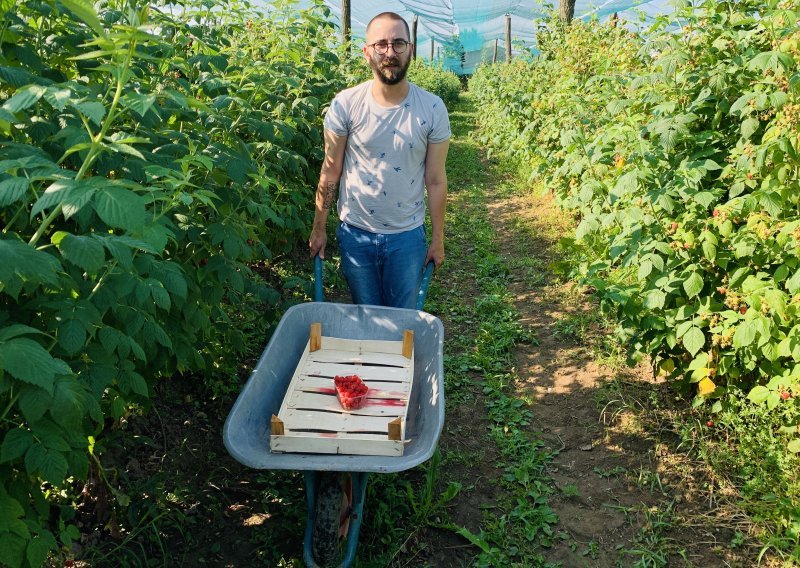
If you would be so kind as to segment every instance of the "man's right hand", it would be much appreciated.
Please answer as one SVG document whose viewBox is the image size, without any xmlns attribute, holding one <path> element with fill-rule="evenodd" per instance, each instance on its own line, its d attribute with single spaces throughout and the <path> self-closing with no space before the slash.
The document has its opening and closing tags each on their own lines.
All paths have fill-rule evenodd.
<svg viewBox="0 0 800 568">
<path fill-rule="evenodd" d="M 315 228 L 312 231 L 309 241 L 310 256 L 314 258 L 317 254 L 323 259 L 325 258 L 325 249 L 327 241 L 327 236 L 325 228 Z"/>
</svg>

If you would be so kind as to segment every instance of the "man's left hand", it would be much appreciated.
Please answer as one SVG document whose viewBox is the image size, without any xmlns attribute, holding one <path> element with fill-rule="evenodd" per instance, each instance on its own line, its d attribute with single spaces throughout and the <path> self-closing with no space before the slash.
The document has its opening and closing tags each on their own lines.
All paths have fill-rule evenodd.
<svg viewBox="0 0 800 568">
<path fill-rule="evenodd" d="M 444 261 L 445 255 L 444 246 L 442 242 L 432 242 L 428 249 L 424 265 L 428 265 L 428 262 L 433 261 L 436 268 L 438 269 Z"/>
</svg>

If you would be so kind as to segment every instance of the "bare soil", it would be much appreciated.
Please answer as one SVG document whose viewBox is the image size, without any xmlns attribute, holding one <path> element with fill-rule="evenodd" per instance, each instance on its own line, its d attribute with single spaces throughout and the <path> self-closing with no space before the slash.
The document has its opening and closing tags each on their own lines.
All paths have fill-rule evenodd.
<svg viewBox="0 0 800 568">
<path fill-rule="evenodd" d="M 528 195 L 492 200 L 489 207 L 497 228 L 501 250 L 511 270 L 508 286 L 523 324 L 536 332 L 539 345 L 520 345 L 515 353 L 520 396 L 533 398 L 534 428 L 557 454 L 550 471 L 556 492 L 549 503 L 558 516 L 561 536 L 545 554 L 547 560 L 567 568 L 631 566 L 642 558 L 640 553 L 625 551 L 647 550 L 662 557 L 664 562 L 643 565 L 662 566 L 733 567 L 755 566 L 755 548 L 729 546 L 734 537 L 735 513 L 714 504 L 713 481 L 702 467 L 677 448 L 680 441 L 666 423 L 658 424 L 649 410 L 668 407 L 674 398 L 667 385 L 655 377 L 649 365 L 611 369 L 596 362 L 606 331 L 597 319 L 597 309 L 588 291 L 555 276 L 551 268 L 558 259 L 557 240 L 570 232 L 571 220 L 554 205 L 553 197 Z M 569 322 L 589 322 L 585 328 L 570 334 Z M 538 271 L 539 278 L 531 279 L 531 266 Z"/>
</svg>

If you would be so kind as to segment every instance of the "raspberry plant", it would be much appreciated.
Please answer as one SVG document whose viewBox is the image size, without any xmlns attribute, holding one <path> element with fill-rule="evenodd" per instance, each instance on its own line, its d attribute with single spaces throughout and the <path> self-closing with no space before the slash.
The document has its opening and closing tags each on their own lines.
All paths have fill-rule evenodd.
<svg viewBox="0 0 800 568">
<path fill-rule="evenodd" d="M 278 293 L 258 281 L 248 264 L 290 251 L 305 235 L 322 150 L 321 107 L 342 86 L 335 71 L 339 55 L 331 48 L 334 32 L 319 4 L 301 13 L 280 0 L 266 16 L 232 3 L 224 11 L 210 10 L 205 3 L 182 3 L 183 14 L 172 16 L 172 4 L 105 1 L 98 12 L 88 0 L 0 2 L 0 351 L 0 566 L 40 566 L 51 552 L 70 545 L 79 535 L 72 523 L 74 502 L 91 469 L 102 480 L 103 434 L 134 407 L 146 409 L 159 377 L 204 370 L 244 348 L 243 335 L 227 313 L 245 295 L 262 298 L 265 318 L 277 318 Z"/>
<path fill-rule="evenodd" d="M 563 241 L 577 259 L 572 273 L 595 290 L 603 308 L 617 316 L 619 336 L 634 361 L 648 355 L 657 371 L 670 377 L 678 390 L 691 394 L 696 408 L 716 413 L 754 403 L 776 423 L 771 429 L 787 451 L 785 472 L 796 471 L 800 440 L 800 158 L 799 126 L 800 76 L 797 27 L 800 8 L 795 0 L 739 0 L 722 2 L 681 3 L 674 14 L 657 22 L 647 34 L 632 34 L 625 27 L 596 22 L 551 27 L 540 39 L 541 56 L 530 62 L 481 68 L 469 83 L 483 109 L 480 137 L 493 149 L 515 160 L 526 175 L 544 175 L 562 205 L 573 213 L 578 224 L 574 236 Z M 796 543 L 800 528 L 795 509 L 782 507 L 767 514 Z"/>
</svg>

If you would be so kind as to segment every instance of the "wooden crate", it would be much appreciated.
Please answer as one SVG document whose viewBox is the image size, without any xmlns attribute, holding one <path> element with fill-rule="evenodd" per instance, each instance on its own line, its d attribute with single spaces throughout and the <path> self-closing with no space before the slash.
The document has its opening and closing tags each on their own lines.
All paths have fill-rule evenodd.
<svg viewBox="0 0 800 568">
<path fill-rule="evenodd" d="M 414 375 L 413 354 L 413 332 L 407 329 L 398 341 L 354 340 L 322 336 L 321 323 L 311 324 L 309 340 L 294 373 L 278 414 L 272 416 L 271 451 L 278 452 L 403 456 L 406 419 Z M 343 409 L 337 400 L 334 384 L 334 375 L 358 375 L 369 388 L 366 404 L 362 408 L 350 411 Z"/>
</svg>

